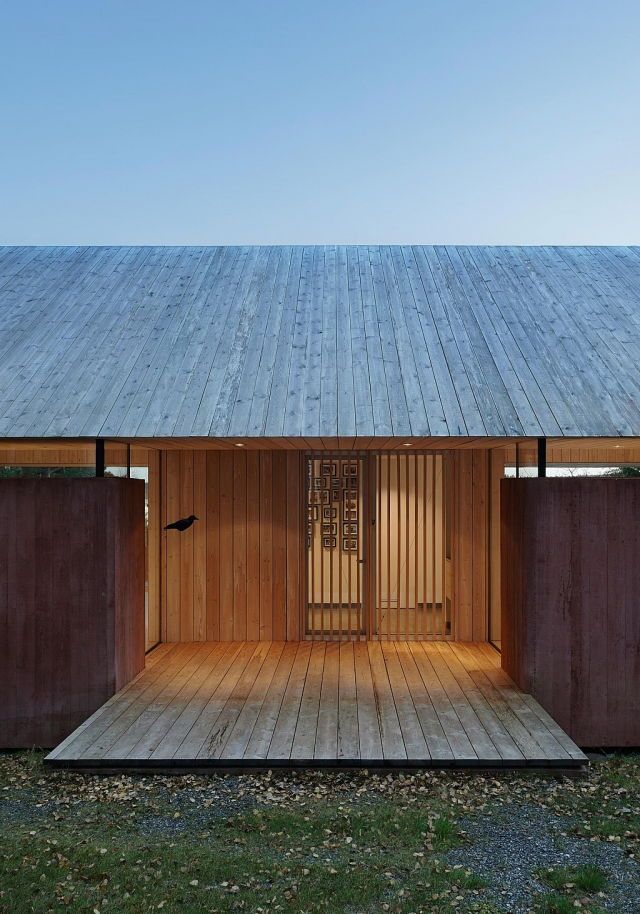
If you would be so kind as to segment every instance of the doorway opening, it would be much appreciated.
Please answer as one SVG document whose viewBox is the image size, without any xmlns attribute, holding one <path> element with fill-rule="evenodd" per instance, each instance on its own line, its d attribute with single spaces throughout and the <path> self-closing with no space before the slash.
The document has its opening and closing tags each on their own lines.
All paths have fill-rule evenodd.
<svg viewBox="0 0 640 914">
<path fill-rule="evenodd" d="M 447 555 L 445 505 L 446 501 L 445 460 L 442 455 L 392 453 L 376 455 L 376 592 L 374 634 L 386 640 L 445 640 L 452 634 L 451 601 L 447 593 L 448 565 L 452 559 Z"/>
<path fill-rule="evenodd" d="M 305 638 L 329 640 L 448 640 L 453 632 L 451 589 L 452 580 L 450 486 L 447 481 L 448 463 L 445 455 L 434 453 L 321 453 L 306 455 L 306 564 Z"/>
</svg>

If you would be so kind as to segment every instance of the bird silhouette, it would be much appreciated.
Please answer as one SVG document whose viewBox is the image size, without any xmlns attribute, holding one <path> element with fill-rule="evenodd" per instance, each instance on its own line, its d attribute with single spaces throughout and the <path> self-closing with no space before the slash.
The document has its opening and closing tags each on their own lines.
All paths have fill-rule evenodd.
<svg viewBox="0 0 640 914">
<path fill-rule="evenodd" d="M 179 519 L 176 521 L 165 526 L 164 529 L 165 530 L 175 529 L 181 532 L 186 530 L 191 527 L 193 523 L 200 519 L 193 514 L 185 518 Z"/>
</svg>

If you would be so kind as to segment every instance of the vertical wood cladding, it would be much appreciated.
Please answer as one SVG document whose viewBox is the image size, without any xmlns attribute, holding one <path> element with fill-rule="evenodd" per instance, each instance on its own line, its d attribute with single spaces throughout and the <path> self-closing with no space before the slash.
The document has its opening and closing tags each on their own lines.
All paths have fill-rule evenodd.
<svg viewBox="0 0 640 914">
<path fill-rule="evenodd" d="M 144 482 L 136 480 L 114 479 L 15 479 L 0 480 L 0 709 L 0 748 L 56 745 L 144 667 L 144 591 L 145 581 Z"/>
<path fill-rule="evenodd" d="M 161 517 L 159 509 L 161 502 L 160 463 L 160 452 L 155 450 L 143 451 L 143 458 L 148 467 L 148 521 L 147 558 L 148 606 L 146 640 L 146 647 L 148 651 L 161 640 L 161 595 L 160 580 L 161 558 Z"/>
<path fill-rule="evenodd" d="M 237 640 L 298 640 L 303 637 L 302 610 L 305 600 L 303 455 L 301 451 L 239 450 L 165 450 L 161 456 L 162 525 L 193 513 L 200 519 L 186 532 L 169 531 L 162 533 L 162 575 L 163 641 Z M 467 450 L 452 454 L 453 542 L 452 559 L 453 637 L 461 641 L 486 640 L 489 597 L 489 460 L 487 451 Z"/>
<path fill-rule="evenodd" d="M 193 513 L 199 518 L 186 532 L 169 531 L 163 532 L 163 595 L 164 639 L 168 641 L 237 640 L 299 640 L 302 593 L 303 543 L 302 456 L 300 452 L 239 450 L 235 451 L 162 451 L 163 525 Z"/>
<path fill-rule="evenodd" d="M 580 746 L 631 746 L 640 744 L 640 561 L 640 484 L 636 479 L 508 479 L 502 482 L 502 639 L 504 668 L 520 687 L 531 693 Z"/>
<path fill-rule="evenodd" d="M 488 636 L 489 579 L 489 534 L 490 500 L 489 450 L 471 449 L 457 451 L 452 455 L 453 467 L 453 563 L 454 637 L 460 641 L 486 641 Z"/>
</svg>

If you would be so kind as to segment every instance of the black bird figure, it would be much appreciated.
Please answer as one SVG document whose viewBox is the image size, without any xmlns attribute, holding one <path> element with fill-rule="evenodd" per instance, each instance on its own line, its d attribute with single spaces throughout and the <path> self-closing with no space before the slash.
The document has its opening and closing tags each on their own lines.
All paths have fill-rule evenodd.
<svg viewBox="0 0 640 914">
<path fill-rule="evenodd" d="M 175 529 L 181 532 L 186 530 L 191 527 L 194 522 L 195 521 L 200 519 L 193 514 L 188 517 L 180 519 L 176 521 L 165 526 L 164 529 L 165 530 Z"/>
</svg>

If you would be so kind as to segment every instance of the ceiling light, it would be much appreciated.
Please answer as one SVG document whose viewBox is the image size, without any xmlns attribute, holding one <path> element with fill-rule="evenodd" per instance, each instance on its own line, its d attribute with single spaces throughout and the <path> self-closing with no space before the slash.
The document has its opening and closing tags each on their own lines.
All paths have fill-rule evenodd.
<svg viewBox="0 0 640 914">
<path fill-rule="evenodd" d="M 405 442 L 404 441 L 403 446 L 408 447 L 412 446 L 412 442 Z"/>
<path fill-rule="evenodd" d="M 243 442 L 235 442 L 235 446 L 238 447 L 243 447 L 245 446 Z"/>
</svg>

